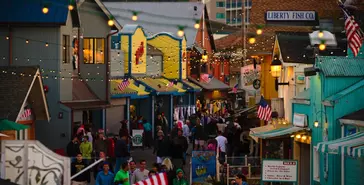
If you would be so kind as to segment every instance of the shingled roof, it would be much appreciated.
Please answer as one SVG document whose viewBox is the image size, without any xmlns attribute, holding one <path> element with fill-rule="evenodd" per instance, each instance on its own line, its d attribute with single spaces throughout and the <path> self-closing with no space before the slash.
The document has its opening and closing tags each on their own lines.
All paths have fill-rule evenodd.
<svg viewBox="0 0 364 185">
<path fill-rule="evenodd" d="M 10 67 L 0 67 L 0 104 L 3 106 L 0 106 L 0 118 L 6 118 L 12 121 L 17 121 L 18 115 L 26 101 L 31 104 L 32 111 L 35 113 L 37 120 L 49 120 L 48 106 L 45 98 L 43 88 L 42 81 L 39 75 L 39 68 L 36 66 L 25 66 L 19 67 L 12 66 Z"/>
</svg>

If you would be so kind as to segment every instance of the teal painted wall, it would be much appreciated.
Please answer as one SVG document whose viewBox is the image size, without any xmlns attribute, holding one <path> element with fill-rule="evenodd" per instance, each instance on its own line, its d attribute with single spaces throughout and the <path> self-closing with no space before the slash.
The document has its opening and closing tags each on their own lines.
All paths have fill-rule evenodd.
<svg viewBox="0 0 364 185">
<path fill-rule="evenodd" d="M 359 101 L 364 99 L 364 87 L 358 89 L 335 102 L 334 106 L 324 106 L 321 102 L 326 98 L 335 94 L 349 87 L 362 79 L 363 78 L 345 77 L 325 77 L 321 74 L 310 77 L 310 90 L 311 102 L 310 111 L 302 111 L 305 112 L 311 112 L 311 116 L 308 114 L 309 127 L 312 131 L 311 135 L 312 139 L 311 144 L 311 151 L 313 151 L 313 147 L 324 140 L 324 131 L 325 115 L 327 119 L 328 126 L 327 131 L 327 140 L 334 140 L 342 137 L 341 132 L 341 126 L 339 122 L 339 119 L 344 116 L 364 108 L 364 101 Z M 329 154 L 327 158 L 329 164 L 325 166 L 326 154 L 320 154 L 320 185 L 341 185 L 341 155 L 333 155 Z M 312 123 L 317 119 L 319 122 L 319 127 L 315 128 Z M 295 112 L 305 107 L 294 105 Z M 312 163 L 311 162 L 311 178 L 313 175 Z M 312 182 L 312 184 L 317 184 L 319 183 Z M 349 167 L 348 171 L 351 171 Z M 327 176 L 327 178 L 323 177 Z"/>
</svg>

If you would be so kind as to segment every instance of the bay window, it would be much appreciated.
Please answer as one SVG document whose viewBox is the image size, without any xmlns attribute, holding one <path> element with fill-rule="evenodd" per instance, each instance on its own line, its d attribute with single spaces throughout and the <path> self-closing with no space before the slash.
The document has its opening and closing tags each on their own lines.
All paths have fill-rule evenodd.
<svg viewBox="0 0 364 185">
<path fill-rule="evenodd" d="M 105 51 L 105 39 L 101 38 L 84 38 L 83 41 L 83 45 L 84 63 L 87 64 L 104 64 L 105 62 L 104 49 Z"/>
</svg>

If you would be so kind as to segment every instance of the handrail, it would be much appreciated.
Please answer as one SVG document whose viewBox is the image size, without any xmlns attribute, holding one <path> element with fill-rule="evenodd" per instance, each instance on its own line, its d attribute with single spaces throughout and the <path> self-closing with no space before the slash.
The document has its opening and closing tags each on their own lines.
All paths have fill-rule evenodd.
<svg viewBox="0 0 364 185">
<path fill-rule="evenodd" d="M 97 161 L 88 166 L 74 175 L 70 178 L 71 180 L 83 173 L 93 167 L 97 164 L 105 160 L 102 158 Z"/>
</svg>

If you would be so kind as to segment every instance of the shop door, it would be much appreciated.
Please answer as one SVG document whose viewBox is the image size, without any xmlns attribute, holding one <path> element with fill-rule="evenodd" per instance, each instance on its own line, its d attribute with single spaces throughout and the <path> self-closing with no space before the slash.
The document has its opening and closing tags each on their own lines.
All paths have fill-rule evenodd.
<svg viewBox="0 0 364 185">
<path fill-rule="evenodd" d="M 299 170 L 300 176 L 300 185 L 306 185 L 310 184 L 310 145 L 308 144 L 300 143 L 300 165 L 299 163 L 300 172 Z"/>
</svg>

